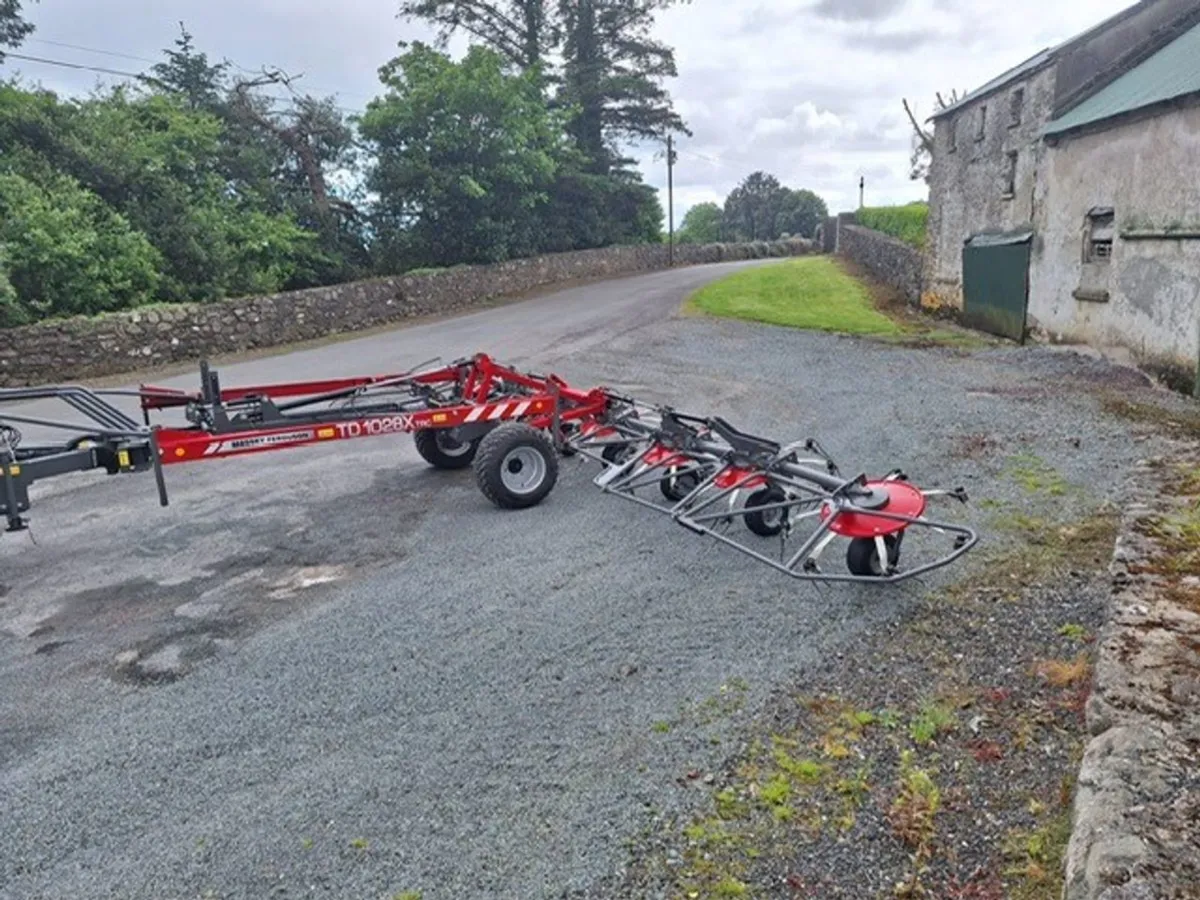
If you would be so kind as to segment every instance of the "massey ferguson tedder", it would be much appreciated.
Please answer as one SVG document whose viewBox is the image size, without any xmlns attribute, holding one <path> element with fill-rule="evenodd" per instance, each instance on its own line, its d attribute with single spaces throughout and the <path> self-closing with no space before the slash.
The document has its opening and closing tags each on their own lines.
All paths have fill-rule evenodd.
<svg viewBox="0 0 1200 900">
<path fill-rule="evenodd" d="M 480 354 L 445 366 L 432 362 L 403 374 L 223 389 L 217 373 L 202 363 L 199 392 L 144 386 L 135 391 L 94 391 L 79 387 L 0 389 L 0 511 L 10 532 L 25 530 L 31 483 L 60 475 L 102 468 L 110 474 L 154 471 L 161 504 L 168 505 L 164 466 L 369 437 L 412 432 L 419 455 L 439 470 L 472 467 L 482 493 L 498 507 L 518 510 L 539 504 L 557 484 L 560 456 L 592 460 L 602 467 L 594 482 L 602 491 L 657 510 L 699 535 L 707 535 L 801 581 L 895 583 L 946 566 L 970 550 L 979 540 L 970 528 L 928 518 L 929 499 L 947 497 L 966 503 L 964 491 L 920 490 L 898 470 L 878 479 L 847 478 L 814 440 L 787 445 L 740 431 L 720 417 L 698 417 L 642 403 L 603 388 L 577 390 L 556 376 L 525 373 Z M 87 425 L 10 412 L 17 404 L 59 400 L 87 419 Z M 66 441 L 36 445 L 23 443 L 20 426 L 71 433 Z M 826 571 L 820 561 L 836 540 L 844 543 L 845 572 Z M 144 422 L 134 421 L 105 397 L 136 396 Z M 907 540 L 920 561 L 907 567 L 900 566 L 901 546 Z M 175 415 L 179 422 L 152 424 L 152 415 Z"/>
</svg>

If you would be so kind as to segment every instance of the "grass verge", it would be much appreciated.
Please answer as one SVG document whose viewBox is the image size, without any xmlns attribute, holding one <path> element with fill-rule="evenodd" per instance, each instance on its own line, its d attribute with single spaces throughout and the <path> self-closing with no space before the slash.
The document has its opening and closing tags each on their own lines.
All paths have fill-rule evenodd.
<svg viewBox="0 0 1200 900">
<path fill-rule="evenodd" d="M 857 336 L 906 346 L 948 346 L 968 350 L 991 345 L 995 342 L 969 331 L 935 326 L 919 315 L 912 313 L 894 291 L 878 283 L 844 260 L 817 255 L 741 271 L 700 289 L 688 301 L 684 310 L 691 314 L 703 314 L 793 328 Z"/>
<path fill-rule="evenodd" d="M 863 335 L 899 335 L 902 331 L 899 324 L 876 309 L 866 288 L 848 275 L 829 257 L 808 257 L 743 271 L 705 286 L 690 298 L 689 306 L 706 314 L 811 330 Z"/>
</svg>

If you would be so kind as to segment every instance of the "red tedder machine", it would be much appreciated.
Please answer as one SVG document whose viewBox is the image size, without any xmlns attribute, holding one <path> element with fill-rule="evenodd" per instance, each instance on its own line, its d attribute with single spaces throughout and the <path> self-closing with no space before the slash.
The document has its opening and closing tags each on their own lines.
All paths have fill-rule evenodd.
<svg viewBox="0 0 1200 900">
<path fill-rule="evenodd" d="M 483 495 L 504 510 L 538 505 L 556 485 L 562 456 L 594 461 L 601 467 L 593 482 L 602 491 L 659 511 L 691 531 L 711 537 L 799 580 L 896 583 L 953 563 L 979 541 L 972 529 L 928 517 L 929 500 L 946 497 L 966 503 L 965 491 L 919 490 L 898 470 L 877 479 L 847 478 L 814 440 L 787 445 L 740 431 L 720 417 L 698 417 L 642 403 L 604 388 L 575 389 L 557 376 L 523 372 L 481 354 L 446 365 L 434 361 L 401 374 L 223 389 L 217 373 L 202 363 L 199 392 L 144 386 L 135 391 L 94 391 L 79 386 L 0 389 L 0 512 L 10 532 L 25 530 L 31 483 L 67 473 L 99 469 L 113 473 L 154 471 L 162 505 L 167 505 L 165 466 L 369 437 L 411 433 L 422 459 L 440 470 L 472 467 Z M 88 420 L 85 426 L 6 409 L 51 400 L 63 402 Z M 73 432 L 67 441 L 36 445 L 23 443 L 20 426 Z M 845 572 L 825 571 L 820 560 L 837 540 L 845 542 Z M 136 397 L 144 419 L 139 424 L 106 397 Z M 912 566 L 900 566 L 901 544 L 915 541 L 921 558 Z M 183 421 L 152 425 L 152 415 L 172 415 Z"/>
</svg>

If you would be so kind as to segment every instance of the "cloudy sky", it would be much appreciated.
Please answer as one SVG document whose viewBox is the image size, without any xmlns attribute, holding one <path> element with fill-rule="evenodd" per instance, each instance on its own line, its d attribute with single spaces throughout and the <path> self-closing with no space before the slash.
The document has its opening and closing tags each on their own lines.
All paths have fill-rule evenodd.
<svg viewBox="0 0 1200 900">
<path fill-rule="evenodd" d="M 1041 49 L 1069 37 L 1132 4 L 1131 0 L 1100 0 L 1071 4 L 1058 0 L 695 0 L 660 14 L 659 36 L 675 48 L 680 75 L 669 87 L 695 136 L 681 139 L 676 174 L 676 223 L 692 203 L 721 200 L 743 177 L 758 168 L 772 173 L 789 186 L 817 191 L 834 211 L 856 206 L 858 178 L 865 177 L 867 203 L 882 204 L 924 198 L 924 186 L 906 178 L 911 134 L 900 101 L 907 96 L 922 117 L 932 111 L 935 92 L 972 89 Z M 47 59 L 138 72 L 175 39 L 182 19 L 203 51 L 254 71 L 269 64 L 303 76 L 309 92 L 337 95 L 346 109 L 360 109 L 378 91 L 377 68 L 396 53 L 396 41 L 429 38 L 423 27 L 396 19 L 397 0 L 197 0 L 26 0 L 27 16 L 39 29 L 19 52 Z M 0 75 L 20 74 L 59 92 L 80 93 L 115 77 L 9 58 Z M 637 153 L 648 182 L 666 189 L 665 163 L 648 148 Z"/>
</svg>

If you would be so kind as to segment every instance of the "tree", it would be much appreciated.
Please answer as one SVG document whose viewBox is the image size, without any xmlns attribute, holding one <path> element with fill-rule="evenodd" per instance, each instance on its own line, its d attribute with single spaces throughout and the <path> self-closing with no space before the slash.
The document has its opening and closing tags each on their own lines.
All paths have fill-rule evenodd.
<svg viewBox="0 0 1200 900">
<path fill-rule="evenodd" d="M 26 320 L 27 316 L 20 306 L 19 298 L 10 281 L 7 260 L 7 251 L 4 245 L 0 242 L 0 326 L 16 325 Z"/>
<path fill-rule="evenodd" d="M 551 0 L 404 0 L 401 6 L 401 16 L 409 20 L 419 19 L 432 23 L 437 29 L 442 50 L 454 32 L 464 31 L 477 41 L 501 54 L 505 60 L 523 72 L 539 68 L 548 54 L 553 51 L 557 38 L 556 24 L 551 17 Z"/>
<path fill-rule="evenodd" d="M 817 225 L 828 216 L 827 206 L 820 197 L 808 190 L 792 190 L 784 186 L 772 175 L 760 171 L 751 174 L 727 196 L 723 212 L 723 232 L 727 240 L 753 241 L 776 240 L 784 234 L 809 238 L 814 235 Z"/>
<path fill-rule="evenodd" d="M 775 176 L 759 171 L 751 174 L 727 196 L 723 212 L 724 229 L 728 239 L 743 241 L 770 240 L 778 236 L 779 215 L 783 208 L 785 189 Z"/>
<path fill-rule="evenodd" d="M 921 126 L 907 99 L 902 99 L 903 107 L 913 129 L 912 148 L 910 160 L 910 179 L 928 181 L 934 146 L 934 132 Z M 962 99 L 957 90 L 953 90 L 948 100 L 939 92 L 935 98 L 936 110 L 940 111 L 948 108 Z"/>
<path fill-rule="evenodd" d="M 0 248 L 4 248 L 3 269 L 0 273 L 0 327 L 16 325 L 53 315 L 87 314 L 139 305 L 152 300 L 159 281 L 158 270 L 161 260 L 149 242 L 97 196 L 63 174 L 52 177 L 42 186 L 16 173 L 0 174 Z"/>
<path fill-rule="evenodd" d="M 563 51 L 564 61 L 561 100 L 574 109 L 570 130 L 580 150 L 591 160 L 595 171 L 603 173 L 619 163 L 617 147 L 621 141 L 631 139 L 663 140 L 669 132 L 691 134 L 681 117 L 674 111 L 668 92 L 662 87 L 661 80 L 678 75 L 672 49 L 651 37 L 655 13 L 678 0 L 560 0 L 559 6 L 564 36 Z"/>
<path fill-rule="evenodd" d="M 562 121 L 547 109 L 534 74 L 509 75 L 501 54 L 479 46 L 472 47 L 460 63 L 419 42 L 380 70 L 387 94 L 370 102 L 360 122 L 360 133 L 370 144 L 376 160 L 367 177 L 368 188 L 378 196 L 375 221 L 385 270 L 394 271 L 410 267 L 494 262 L 533 252 L 540 242 L 537 213 L 546 203 L 564 151 Z"/>
<path fill-rule="evenodd" d="M 180 25 L 181 35 L 175 42 L 175 49 L 164 51 L 166 60 L 153 66 L 150 71 L 155 83 L 163 90 L 178 97 L 186 108 L 195 111 L 217 113 L 223 110 L 223 97 L 229 64 L 224 62 L 210 66 L 207 55 L 196 50 L 192 36 L 181 21 Z"/>
<path fill-rule="evenodd" d="M 677 75 L 673 51 L 651 36 L 656 12 L 684 0 L 403 0 L 400 14 L 406 18 L 424 20 L 434 25 L 443 45 L 453 33 L 466 32 L 474 41 L 499 53 L 507 63 L 524 72 L 536 72 L 543 87 L 553 83 L 560 85 L 554 99 L 557 107 L 571 110 L 570 134 L 589 161 L 589 170 L 602 175 L 625 162 L 616 151 L 620 142 L 629 139 L 663 139 L 668 132 L 689 133 L 683 121 L 675 112 L 661 80 Z"/>
<path fill-rule="evenodd" d="M 22 0 L 0 0 L 0 63 L 4 60 L 3 47 L 15 48 L 21 45 L 25 38 L 34 31 L 34 26 L 22 19 Z"/>
<path fill-rule="evenodd" d="M 715 243 L 721 240 L 723 215 L 721 207 L 717 203 L 705 202 L 691 207 L 683 219 L 677 238 L 680 243 Z"/>
<path fill-rule="evenodd" d="M 274 112 L 272 103 L 252 95 L 255 89 L 273 85 L 291 86 L 291 78 L 279 70 L 268 70 L 260 77 L 239 81 L 232 90 L 232 106 L 234 115 L 244 123 L 252 125 L 271 135 L 292 157 L 298 173 L 307 187 L 311 203 L 320 219 L 325 219 L 336 213 L 352 216 L 358 213 L 348 201 L 331 196 L 327 179 L 327 167 L 349 164 L 353 146 L 353 134 L 332 98 L 322 100 L 309 95 L 299 97 L 281 112 Z"/>
<path fill-rule="evenodd" d="M 276 214 L 289 214 L 318 239 L 310 243 L 311 253 L 297 263 L 287 281 L 287 287 L 302 287 L 360 276 L 368 265 L 363 228 L 355 205 L 329 188 L 329 178 L 332 172 L 351 169 L 357 165 L 354 132 L 333 99 L 298 94 L 293 90 L 294 79 L 278 69 L 264 69 L 260 75 L 230 80 L 228 63 L 210 64 L 207 55 L 196 49 L 191 35 L 181 22 L 181 36 L 173 50 L 164 51 L 166 60 L 150 69 L 155 89 L 177 99 L 188 109 L 212 114 L 222 123 L 219 166 L 231 190 L 248 205 Z M 264 93 L 263 88 L 284 87 L 293 97 L 283 101 Z"/>
<path fill-rule="evenodd" d="M 311 236 L 298 227 L 290 211 L 275 212 L 264 200 L 249 192 L 238 195 L 225 170 L 224 125 L 215 115 L 186 109 L 175 96 L 163 94 L 135 95 L 124 87 L 59 109 L 58 120 L 42 152 L 53 166 L 75 177 L 144 234 L 163 255 L 161 299 L 205 301 L 232 295 L 268 292 L 280 289 L 311 245 Z"/>
<path fill-rule="evenodd" d="M 775 238 L 787 235 L 809 239 L 814 236 L 817 226 L 829 216 L 826 202 L 810 190 L 793 190 L 785 188 L 779 202 L 779 210 L 776 217 Z"/>
</svg>

